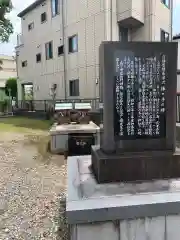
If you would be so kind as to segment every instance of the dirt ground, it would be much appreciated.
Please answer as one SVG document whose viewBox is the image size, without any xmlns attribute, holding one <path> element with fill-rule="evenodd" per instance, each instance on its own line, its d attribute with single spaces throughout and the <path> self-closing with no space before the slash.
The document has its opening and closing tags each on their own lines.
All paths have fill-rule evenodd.
<svg viewBox="0 0 180 240">
<path fill-rule="evenodd" d="M 13 239 L 21 240 L 40 239 L 55 239 L 57 240 L 66 239 L 65 232 L 62 228 L 60 220 L 60 202 L 66 191 L 66 162 L 63 156 L 47 154 L 45 150 L 47 146 L 40 146 L 44 144 L 40 141 L 46 138 L 45 135 L 40 138 L 38 134 L 28 136 L 20 133 L 4 132 L 6 133 L 0 133 L 0 240 Z"/>
</svg>

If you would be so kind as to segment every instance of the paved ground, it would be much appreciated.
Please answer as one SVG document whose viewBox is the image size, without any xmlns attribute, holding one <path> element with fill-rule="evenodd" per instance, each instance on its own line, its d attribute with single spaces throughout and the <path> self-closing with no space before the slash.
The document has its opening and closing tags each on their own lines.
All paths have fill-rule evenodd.
<svg viewBox="0 0 180 240">
<path fill-rule="evenodd" d="M 66 178 L 66 164 L 62 156 L 52 156 L 40 157 L 36 145 L 29 142 L 24 134 L 10 133 L 1 133 L 0 136 L 0 240 L 10 240 L 15 239 L 19 240 L 40 239 L 66 239 L 62 229 L 59 229 L 59 222 L 60 196 L 65 192 Z M 45 161 L 48 157 L 49 161 Z"/>
</svg>

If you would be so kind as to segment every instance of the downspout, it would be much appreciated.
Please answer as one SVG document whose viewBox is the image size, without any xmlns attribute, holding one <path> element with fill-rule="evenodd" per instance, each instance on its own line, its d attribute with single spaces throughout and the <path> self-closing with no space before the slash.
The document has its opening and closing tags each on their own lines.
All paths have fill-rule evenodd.
<svg viewBox="0 0 180 240">
<path fill-rule="evenodd" d="M 173 39 L 173 0 L 171 0 L 171 42 Z"/>
<path fill-rule="evenodd" d="M 112 41 L 112 0 L 104 0 L 105 4 L 105 34 L 106 32 L 105 40 L 108 41 Z"/>
<path fill-rule="evenodd" d="M 64 91 L 65 101 L 67 98 L 67 87 L 66 82 L 67 78 L 66 65 L 66 55 L 65 40 L 65 22 L 64 9 L 65 5 L 64 4 L 64 0 L 62 0 L 62 33 L 63 43 L 64 53 L 63 57 L 64 71 Z"/>
<path fill-rule="evenodd" d="M 112 25 L 113 20 L 112 11 L 113 6 L 112 1 L 114 0 L 109 0 L 110 2 L 110 41 L 114 40 L 113 39 Z"/>
</svg>

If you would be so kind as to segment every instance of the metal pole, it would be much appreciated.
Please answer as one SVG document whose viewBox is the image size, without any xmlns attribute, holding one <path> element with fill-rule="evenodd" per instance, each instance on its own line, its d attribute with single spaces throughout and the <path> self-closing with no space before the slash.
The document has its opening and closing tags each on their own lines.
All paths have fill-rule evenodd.
<svg viewBox="0 0 180 240">
<path fill-rule="evenodd" d="M 173 0 L 171 0 L 170 4 L 171 4 L 170 8 L 171 12 L 171 42 L 173 39 Z"/>
<path fill-rule="evenodd" d="M 66 52 L 65 41 L 66 43 L 65 38 L 65 26 L 64 11 L 64 6 L 65 8 L 64 2 L 65 4 L 64 0 L 62 0 L 62 33 L 63 37 L 62 35 L 63 40 L 64 56 L 63 56 L 64 72 L 64 89 L 65 101 L 67 98 L 67 86 L 66 88 L 67 81 L 66 66 Z"/>
</svg>

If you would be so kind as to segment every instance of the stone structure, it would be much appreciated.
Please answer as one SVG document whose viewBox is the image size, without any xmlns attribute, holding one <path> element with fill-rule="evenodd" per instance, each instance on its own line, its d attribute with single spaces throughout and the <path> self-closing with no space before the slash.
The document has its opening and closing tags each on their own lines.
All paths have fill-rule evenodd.
<svg viewBox="0 0 180 240">
<path fill-rule="evenodd" d="M 83 156 L 79 157 L 68 157 L 68 190 L 66 214 L 71 228 L 71 240 L 110 240 L 108 239 L 116 240 L 179 240 L 180 232 L 179 224 L 180 218 L 180 180 L 161 180 L 138 183 L 119 183 L 99 184 L 98 185 L 88 167 L 91 163 L 91 156 Z"/>
<path fill-rule="evenodd" d="M 64 124 L 60 125 L 54 124 L 51 128 L 49 133 L 50 135 L 50 149 L 52 153 L 59 153 L 57 154 L 68 153 L 69 151 L 69 145 L 68 147 L 69 141 L 69 137 L 73 135 L 78 137 L 82 140 L 85 138 L 89 139 L 88 138 L 88 136 L 92 136 L 95 144 L 99 144 L 100 142 L 100 127 L 99 127 L 95 124 L 92 122 L 88 122 L 90 123 L 82 124 Z M 90 148 L 89 153 L 91 149 L 92 148 Z"/>
<path fill-rule="evenodd" d="M 102 137 L 101 146 L 93 146 L 92 151 L 92 170 L 98 183 L 121 181 L 129 181 L 159 179 L 176 177 L 180 177 L 179 160 L 179 155 L 175 153 L 176 106 L 176 91 L 177 77 L 176 73 L 177 65 L 177 43 L 145 42 L 131 42 L 127 43 L 111 42 L 103 42 L 100 47 L 100 77 L 103 83 L 103 93 L 104 111 L 103 118 L 104 132 Z"/>
<path fill-rule="evenodd" d="M 68 182 L 67 213 L 68 221 L 71 225 L 71 240 L 85 240 L 97 239 L 130 240 L 158 239 L 165 240 L 178 240 L 180 232 L 178 226 L 180 215 L 180 180 L 169 179 L 180 176 L 179 162 L 180 149 L 176 149 L 175 145 L 176 75 L 177 44 L 172 43 L 111 43 L 102 43 L 100 51 L 101 77 L 103 81 L 104 101 L 104 131 L 101 138 L 101 145 L 92 147 L 92 156 L 80 156 L 68 158 Z M 93 172 L 89 171 L 91 165 Z M 169 178 L 165 180 L 159 178 Z"/>
</svg>

